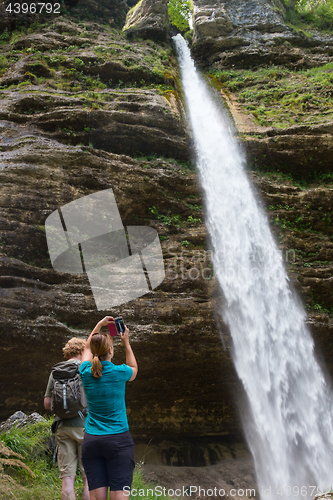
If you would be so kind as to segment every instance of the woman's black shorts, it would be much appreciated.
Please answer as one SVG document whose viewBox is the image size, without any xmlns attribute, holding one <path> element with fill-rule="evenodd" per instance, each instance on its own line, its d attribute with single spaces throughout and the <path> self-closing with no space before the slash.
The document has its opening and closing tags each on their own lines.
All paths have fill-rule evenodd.
<svg viewBox="0 0 333 500">
<path fill-rule="evenodd" d="M 126 486 L 130 488 L 132 483 L 134 466 L 134 443 L 129 431 L 123 433 L 97 436 L 85 433 L 82 448 L 82 461 L 86 474 L 90 491 L 107 486 L 112 491 L 117 491 L 122 490 Z"/>
</svg>

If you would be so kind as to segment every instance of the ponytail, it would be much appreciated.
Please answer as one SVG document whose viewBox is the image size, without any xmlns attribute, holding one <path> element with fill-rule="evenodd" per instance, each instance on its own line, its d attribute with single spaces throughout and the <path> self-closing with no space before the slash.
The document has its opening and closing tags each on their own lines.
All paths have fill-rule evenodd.
<svg viewBox="0 0 333 500">
<path fill-rule="evenodd" d="M 107 355 L 109 349 L 113 344 L 113 340 L 109 334 L 97 332 L 91 337 L 90 349 L 93 355 L 93 359 L 92 363 L 91 372 L 94 377 L 99 378 L 102 376 L 103 366 L 101 362 L 101 358 Z"/>
<path fill-rule="evenodd" d="M 91 374 L 92 373 L 94 377 L 99 378 L 103 375 L 102 374 L 103 367 L 99 358 L 97 354 L 95 354 L 93 358 L 91 370 Z"/>
</svg>

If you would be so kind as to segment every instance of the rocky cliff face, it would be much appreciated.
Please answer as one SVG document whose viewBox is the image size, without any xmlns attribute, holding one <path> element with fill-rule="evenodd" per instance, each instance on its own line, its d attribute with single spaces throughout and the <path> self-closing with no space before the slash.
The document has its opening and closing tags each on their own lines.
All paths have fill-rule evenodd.
<svg viewBox="0 0 333 500">
<path fill-rule="evenodd" d="M 2 69 L 0 122 L 1 132 L 1 230 L 0 282 L 2 361 L 1 389 L 3 394 L 0 411 L 3 419 L 17 409 L 44 411 L 41 404 L 50 367 L 61 358 L 61 347 L 70 336 L 86 336 L 102 314 L 122 314 L 130 329 L 140 369 L 136 383 L 128 387 L 127 399 L 131 430 L 136 439 L 144 442 L 224 435 L 227 441 L 241 439 L 242 434 L 234 402 L 230 394 L 240 392 L 228 351 L 223 351 L 212 308 L 214 284 L 202 213 L 203 202 L 193 166 L 188 160 L 191 156 L 181 100 L 174 87 L 177 76 L 176 62 L 169 44 L 125 38 L 119 30 L 88 21 L 78 23 L 64 17 L 55 21 L 25 30 L 2 45 L 2 53 L 7 65 Z M 97 312 L 88 280 L 84 276 L 58 273 L 51 268 L 45 239 L 45 220 L 50 213 L 70 201 L 109 187 L 113 189 L 124 225 L 144 225 L 156 228 L 162 241 L 167 277 L 158 289 L 116 310 Z M 213 451 L 206 460 L 199 449 L 196 461 L 216 460 L 220 451 Z M 116 363 L 125 360 L 120 346 L 117 350 Z M 165 445 L 165 461 L 171 460 L 170 445 Z M 180 460 L 189 464 L 194 457 L 183 456 Z"/>
<path fill-rule="evenodd" d="M 201 65 L 206 67 L 213 64 L 216 68 L 231 67 L 249 68 L 262 64 L 274 64 L 300 68 L 315 66 L 329 62 L 333 52 L 333 40 L 331 36 L 315 34 L 310 36 L 302 31 L 296 31 L 288 27 L 284 19 L 285 10 L 279 0 L 253 0 L 249 1 L 235 0 L 228 1 L 200 0 L 194 0 L 194 27 L 193 50 L 194 54 Z"/>
<path fill-rule="evenodd" d="M 1 393 L 0 414 L 3 419 L 18 409 L 43 411 L 42 399 L 50 367 L 61 358 L 61 348 L 70 336 L 86 336 L 104 312 L 97 312 L 86 276 L 54 272 L 49 261 L 45 235 L 45 221 L 48 215 L 68 202 L 112 186 L 124 225 L 151 226 L 158 231 L 162 243 L 166 274 L 164 282 L 151 293 L 104 314 L 123 315 L 130 329 L 140 369 L 136 382 L 128 386 L 127 401 L 131 430 L 137 441 L 169 442 L 163 448 L 163 461 L 183 464 L 215 462 L 224 452 L 213 442 L 222 441 L 226 446 L 243 439 L 236 402 L 243 394 L 231 361 L 229 334 L 218 313 L 223 297 L 215 282 L 204 221 L 204 203 L 194 166 L 189 160 L 194 157 L 187 130 L 176 62 L 170 43 L 154 33 L 155 41 L 127 36 L 113 23 L 64 15 L 60 18 L 39 19 L 39 23 L 12 33 L 7 20 L 8 35 L 1 39 L 0 177 L 1 183 L 0 221 Z M 309 323 L 327 360 L 331 360 L 331 318 L 322 311 L 332 306 L 331 281 L 332 237 L 330 215 L 332 208 L 332 189 L 321 186 L 303 190 L 277 175 L 269 178 L 257 173 L 252 177 L 272 216 L 272 226 L 289 261 L 288 267 L 291 280 L 310 308 Z M 264 45 L 267 54 L 279 54 L 281 45 L 270 43 L 290 33 L 272 3 L 264 11 L 260 3 L 223 3 L 195 2 L 195 26 L 194 51 L 199 61 L 213 63 L 216 67 L 252 59 L 254 65 Z M 298 158 L 297 171 L 304 166 L 296 144 L 287 141 L 291 136 L 303 139 L 302 129 L 293 133 L 256 136 L 251 128 L 241 130 L 250 159 L 269 154 L 277 170 L 282 157 Z M 146 14 L 140 37 L 148 37 L 157 15 L 151 3 L 142 1 L 142 11 L 134 9 L 127 19 L 128 34 Z M 321 136 L 325 137 L 326 153 L 321 152 L 322 161 L 328 161 L 331 129 L 323 125 L 306 140 L 310 151 L 316 148 Z M 98 8 L 126 10 L 122 2 L 98 2 Z M 80 15 L 85 4 L 79 2 L 67 7 Z M 181 449 L 180 442 L 194 440 L 196 448 Z M 211 442 L 210 452 L 200 447 L 198 438 Z M 120 345 L 114 362 L 124 362 L 123 351 Z M 166 33 L 165 21 L 160 17 L 160 33 Z M 307 53 L 312 61 L 317 57 L 311 47 Z M 288 65 L 294 49 L 288 47 Z M 326 62 L 326 54 L 321 54 L 318 60 Z M 164 17 L 166 2 L 161 2 Z"/>
</svg>

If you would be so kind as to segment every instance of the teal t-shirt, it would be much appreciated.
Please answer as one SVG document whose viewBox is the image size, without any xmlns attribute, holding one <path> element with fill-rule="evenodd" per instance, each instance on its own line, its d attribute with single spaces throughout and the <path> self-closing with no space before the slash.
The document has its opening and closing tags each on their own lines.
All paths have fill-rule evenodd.
<svg viewBox="0 0 333 500">
<path fill-rule="evenodd" d="M 127 381 L 129 381 L 133 374 L 133 369 L 125 364 L 119 365 L 115 365 L 109 361 L 101 361 L 103 368 L 102 376 L 99 378 L 94 377 L 91 372 L 92 363 L 89 361 L 84 361 L 80 366 L 80 373 L 88 403 L 88 413 L 85 424 L 85 431 L 89 434 L 95 435 L 116 434 L 129 430 L 126 412 L 125 399 L 125 386 Z"/>
</svg>

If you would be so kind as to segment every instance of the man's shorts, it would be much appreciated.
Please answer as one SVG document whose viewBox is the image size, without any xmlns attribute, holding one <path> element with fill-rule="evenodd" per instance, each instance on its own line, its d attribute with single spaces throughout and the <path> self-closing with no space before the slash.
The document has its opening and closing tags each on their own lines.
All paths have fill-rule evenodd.
<svg viewBox="0 0 333 500">
<path fill-rule="evenodd" d="M 85 477 L 85 474 L 81 459 L 81 447 L 84 435 L 84 427 L 72 427 L 60 426 L 55 433 L 57 444 L 57 458 L 59 470 L 59 477 L 62 478 L 76 475 L 77 465 L 78 461 L 79 461 L 82 477 Z"/>
<path fill-rule="evenodd" d="M 91 491 L 103 487 L 110 487 L 110 491 L 120 491 L 126 486 L 130 489 L 133 477 L 133 471 L 135 466 L 134 457 L 134 443 L 129 431 L 111 435 L 92 435 L 85 433 L 82 449 L 82 459 L 85 469 L 87 477 L 89 489 Z"/>
</svg>

